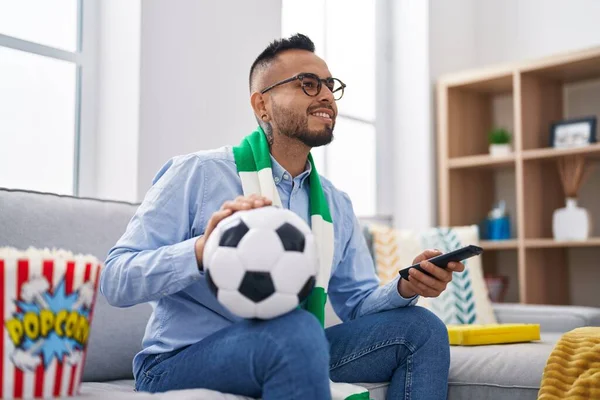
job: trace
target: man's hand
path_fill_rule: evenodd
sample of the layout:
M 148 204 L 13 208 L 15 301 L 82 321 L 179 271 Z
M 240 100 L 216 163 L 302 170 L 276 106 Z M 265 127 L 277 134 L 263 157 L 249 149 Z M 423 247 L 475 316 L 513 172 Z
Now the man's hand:
M 398 290 L 401 296 L 405 298 L 410 298 L 417 294 L 426 297 L 437 297 L 446 289 L 447 285 L 452 279 L 452 272 L 460 272 L 464 271 L 465 265 L 459 262 L 450 262 L 446 269 L 438 267 L 427 260 L 438 255 L 443 254 L 439 251 L 435 250 L 426 250 L 414 259 L 413 264 L 419 263 L 422 268 L 434 276 L 433 278 L 413 268 L 409 272 L 409 280 L 399 279 Z
M 205 244 L 211 234 L 219 222 L 238 211 L 254 209 L 272 205 L 272 201 L 265 197 L 253 194 L 249 196 L 238 196 L 235 200 L 225 202 L 218 211 L 212 214 L 207 224 L 204 235 L 198 238 L 195 244 L 195 252 L 198 265 L 202 265 L 202 257 Z

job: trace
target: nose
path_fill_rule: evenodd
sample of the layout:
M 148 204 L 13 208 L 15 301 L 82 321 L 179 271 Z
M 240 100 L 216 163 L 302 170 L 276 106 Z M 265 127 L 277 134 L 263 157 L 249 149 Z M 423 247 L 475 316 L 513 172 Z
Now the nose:
M 318 101 L 321 103 L 327 103 L 332 104 L 335 102 L 333 93 L 332 92 L 327 85 L 323 84 L 322 84 L 320 92 L 318 96 Z

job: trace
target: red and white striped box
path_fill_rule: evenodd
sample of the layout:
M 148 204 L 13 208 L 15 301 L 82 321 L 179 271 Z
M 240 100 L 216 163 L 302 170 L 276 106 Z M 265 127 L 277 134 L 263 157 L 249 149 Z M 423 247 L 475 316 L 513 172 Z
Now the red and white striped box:
M 3 290 L 0 300 L 0 310 L 3 322 L 3 333 L 0 338 L 0 399 L 21 399 L 70 397 L 78 394 L 85 358 L 102 264 L 94 256 L 74 254 L 67 251 L 30 248 L 24 252 L 11 248 L 0 248 L 0 286 Z

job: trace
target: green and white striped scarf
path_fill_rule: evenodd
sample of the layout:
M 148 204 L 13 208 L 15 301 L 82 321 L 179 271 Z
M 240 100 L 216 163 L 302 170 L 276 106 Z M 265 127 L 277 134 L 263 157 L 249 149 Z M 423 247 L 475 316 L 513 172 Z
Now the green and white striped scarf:
M 327 201 L 324 194 L 320 179 L 311 155 L 309 154 L 308 159 L 311 165 L 311 171 L 309 177 L 310 192 L 309 197 L 312 231 L 318 244 L 319 266 L 315 287 L 305 302 L 305 309 L 316 316 L 324 329 L 325 317 L 325 306 L 327 299 L 327 290 L 333 261 L 334 239 L 333 222 Z M 273 179 L 269 146 L 262 128 L 258 127 L 254 132 L 244 138 L 239 146 L 233 148 L 233 152 L 237 170 L 241 180 L 244 195 L 258 194 L 270 199 L 275 206 L 283 207 Z M 336 400 L 369 400 L 369 394 L 367 390 L 358 386 L 330 381 L 332 398 Z

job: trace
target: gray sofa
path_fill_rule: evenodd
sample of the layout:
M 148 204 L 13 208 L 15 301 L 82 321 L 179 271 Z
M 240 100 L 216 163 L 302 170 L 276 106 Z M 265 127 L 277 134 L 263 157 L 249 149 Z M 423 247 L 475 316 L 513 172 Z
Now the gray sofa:
M 560 334 L 577 327 L 589 325 L 600 326 L 600 309 L 585 307 L 563 306 L 536 306 L 513 304 L 495 304 L 494 308 L 500 322 L 520 322 L 541 323 L 543 341 L 531 343 L 474 347 L 452 347 L 449 392 L 448 399 L 536 399 L 545 362 Z M 78 198 L 14 190 L 0 189 L 0 246 L 12 246 L 23 250 L 30 246 L 67 249 L 74 252 L 91 253 L 103 261 L 109 249 L 122 234 L 137 205 L 128 203 Z M 134 399 L 198 399 L 213 398 L 204 390 L 190 390 L 153 395 L 133 392 L 132 358 L 139 349 L 147 320 L 152 309 L 146 304 L 120 309 L 109 306 L 102 296 L 98 296 L 89 342 L 82 387 L 79 398 Z M 369 385 L 373 399 L 385 399 L 386 383 Z M 219 399 L 239 399 L 239 396 L 223 395 Z

